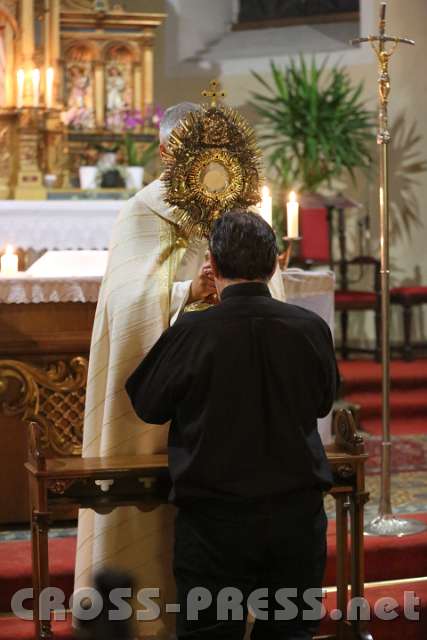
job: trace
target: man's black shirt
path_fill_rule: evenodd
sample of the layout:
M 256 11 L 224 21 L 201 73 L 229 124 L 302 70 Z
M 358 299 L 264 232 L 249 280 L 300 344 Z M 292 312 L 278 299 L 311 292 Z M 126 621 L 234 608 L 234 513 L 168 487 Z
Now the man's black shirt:
M 170 498 L 178 505 L 201 499 L 245 500 L 285 494 L 306 489 L 328 490 L 333 479 L 317 429 L 317 418 L 328 414 L 335 398 L 338 377 L 332 337 L 328 326 L 318 315 L 297 306 L 280 302 L 272 298 L 266 284 L 252 282 L 228 286 L 222 293 L 221 302 L 205 311 L 186 313 L 164 333 L 127 382 L 126 388 L 137 415 L 147 423 L 160 424 L 172 420 L 169 433 L 169 466 L 174 487 Z

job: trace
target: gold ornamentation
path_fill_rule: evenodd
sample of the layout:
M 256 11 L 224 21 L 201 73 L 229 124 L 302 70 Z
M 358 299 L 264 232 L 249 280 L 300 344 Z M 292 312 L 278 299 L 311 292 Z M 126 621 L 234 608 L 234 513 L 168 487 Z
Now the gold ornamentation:
M 32 452 L 36 458 L 43 452 L 51 452 L 57 455 L 80 455 L 82 446 L 84 408 L 87 373 L 87 359 L 76 357 L 68 363 L 61 361 L 55 362 L 43 370 L 22 362 L 11 360 L 0 360 L 0 393 L 5 396 L 1 408 L 5 415 L 23 415 L 23 420 L 32 424 L 31 432 Z
M 216 106 L 217 92 L 204 93 L 215 98 L 215 105 L 209 107 L 203 106 L 200 111 L 190 113 L 187 117 L 171 134 L 168 152 L 165 159 L 165 171 L 163 175 L 163 181 L 166 187 L 166 202 L 177 208 L 175 220 L 184 234 L 188 236 L 204 237 L 208 235 L 213 221 L 231 208 L 236 207 L 247 208 L 258 203 L 260 199 L 261 171 L 260 166 L 261 154 L 257 146 L 254 132 L 243 117 L 235 111 L 225 106 Z
M 220 90 L 220 83 L 216 80 L 214 80 L 209 83 L 209 90 L 202 90 L 202 97 L 211 97 L 211 106 L 216 107 L 217 105 L 218 97 L 225 97 L 225 92 Z
M 48 487 L 49 491 L 57 495 L 64 495 L 67 490 L 74 484 L 74 480 L 59 480 L 57 479 L 48 483 Z

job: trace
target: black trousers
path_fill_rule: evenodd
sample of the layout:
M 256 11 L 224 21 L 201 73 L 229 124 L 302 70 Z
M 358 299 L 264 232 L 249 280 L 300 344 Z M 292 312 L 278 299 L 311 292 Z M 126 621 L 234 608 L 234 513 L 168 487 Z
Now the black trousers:
M 174 569 L 180 610 L 177 616 L 177 640 L 197 639 L 240 640 L 244 637 L 249 609 L 256 619 L 251 632 L 251 640 L 311 640 L 320 619 L 320 594 L 326 559 L 326 533 L 327 523 L 321 492 L 311 490 L 280 498 L 258 500 L 235 504 L 227 503 L 203 503 L 179 509 L 176 520 Z

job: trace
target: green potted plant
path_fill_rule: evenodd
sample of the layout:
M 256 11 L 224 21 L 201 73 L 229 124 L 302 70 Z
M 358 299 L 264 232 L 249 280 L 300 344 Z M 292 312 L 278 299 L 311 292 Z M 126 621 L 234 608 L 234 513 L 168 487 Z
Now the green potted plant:
M 127 165 L 126 182 L 126 187 L 129 189 L 133 189 L 137 190 L 141 188 L 143 183 L 144 171 L 145 166 L 154 158 L 158 150 L 158 142 L 155 141 L 146 146 L 140 151 L 138 150 L 138 146 L 130 133 L 126 133 L 124 143 L 126 154 Z
M 269 164 L 276 175 L 283 190 L 294 190 L 311 193 L 326 185 L 330 187 L 333 179 L 348 174 L 355 180 L 355 169 L 367 169 L 371 164 L 369 145 L 372 141 L 373 115 L 365 106 L 361 98 L 364 84 L 352 85 L 348 72 L 337 66 L 327 69 L 325 60 L 319 67 L 313 59 L 309 65 L 301 55 L 298 60 L 292 60 L 286 68 L 280 69 L 271 61 L 272 84 L 256 73 L 252 73 L 263 88 L 263 92 L 253 92 L 252 105 L 261 118 L 259 125 L 259 137 L 267 155 Z

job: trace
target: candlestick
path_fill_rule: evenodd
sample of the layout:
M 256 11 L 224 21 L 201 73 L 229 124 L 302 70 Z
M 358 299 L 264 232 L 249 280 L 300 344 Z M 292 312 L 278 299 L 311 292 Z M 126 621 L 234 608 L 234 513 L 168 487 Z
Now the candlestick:
M 6 248 L 5 254 L 1 257 L 0 262 L 0 271 L 2 275 L 7 276 L 11 276 L 15 275 L 18 271 L 18 256 L 13 252 L 13 248 L 10 244 Z
M 40 69 L 36 68 L 32 70 L 32 104 L 35 109 L 39 106 L 40 88 Z
M 25 73 L 24 69 L 19 69 L 17 72 L 17 108 L 22 108 L 24 103 L 24 93 L 25 77 Z
M 263 186 L 262 190 L 261 209 L 261 214 L 265 221 L 272 227 L 272 197 L 269 190 L 268 186 Z
M 298 238 L 299 234 L 299 226 L 298 222 L 299 214 L 299 203 L 298 203 L 296 194 L 293 190 L 289 195 L 289 199 L 287 203 L 287 238 Z
M 47 109 L 51 109 L 53 105 L 53 94 L 54 74 L 54 70 L 51 66 L 46 69 L 46 77 L 45 100 L 45 105 Z

